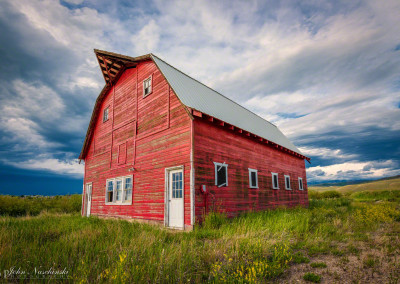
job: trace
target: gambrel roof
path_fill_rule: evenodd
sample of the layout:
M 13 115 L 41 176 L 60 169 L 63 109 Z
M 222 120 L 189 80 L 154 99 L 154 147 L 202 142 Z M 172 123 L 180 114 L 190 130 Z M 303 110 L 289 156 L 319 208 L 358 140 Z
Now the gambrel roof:
M 93 129 L 97 110 L 100 106 L 102 100 L 112 83 L 116 81 L 125 68 L 135 66 L 138 62 L 151 59 L 155 63 L 178 98 L 185 106 L 220 120 L 287 149 L 296 153 L 308 160 L 289 140 L 275 125 L 271 123 L 235 102 L 180 71 L 153 54 L 149 54 L 137 57 L 132 57 L 94 49 L 101 68 L 106 82 L 106 86 L 100 94 L 96 103 L 83 147 L 79 158 L 83 160 Z

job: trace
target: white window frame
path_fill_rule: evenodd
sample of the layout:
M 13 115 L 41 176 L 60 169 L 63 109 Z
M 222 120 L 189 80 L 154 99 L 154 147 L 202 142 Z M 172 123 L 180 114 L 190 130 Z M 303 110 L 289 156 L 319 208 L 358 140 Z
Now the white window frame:
M 133 194 L 133 177 L 134 176 L 130 175 L 128 176 L 124 176 L 112 178 L 106 180 L 106 187 L 105 194 L 106 192 L 105 199 L 105 204 L 108 205 L 130 205 L 132 204 Z M 132 186 L 131 191 L 131 195 L 130 199 L 125 200 L 127 192 L 126 188 L 125 187 L 127 178 L 131 179 Z M 111 180 L 113 183 L 113 201 L 109 202 L 107 199 L 108 188 L 108 184 Z M 116 187 L 117 181 L 121 181 L 121 187 L 122 195 L 120 200 L 117 200 L 117 189 Z
M 213 162 L 215 166 L 215 185 L 219 187 L 227 187 L 228 185 L 228 163 L 227 165 L 224 161 L 224 163 Z M 217 176 L 218 178 L 217 168 L 218 166 L 223 167 L 227 168 L 226 169 L 226 183 L 223 184 L 219 186 L 218 185 Z
M 148 79 L 143 80 L 143 98 L 147 97 L 148 96 L 152 93 L 152 75 L 147 78 Z M 145 88 L 146 90 L 145 86 L 146 82 L 149 82 L 149 88 L 150 90 L 148 94 L 145 93 Z
M 279 177 L 278 173 L 275 173 L 271 172 L 272 182 L 272 188 L 275 189 L 279 189 Z M 274 176 L 278 177 L 277 178 L 277 186 L 275 186 L 274 181 Z
M 103 111 L 103 122 L 105 122 L 109 120 L 109 107 L 106 107 Z
M 254 169 L 248 168 L 249 174 L 249 187 L 252 188 L 258 188 L 258 170 Z M 256 175 L 256 183 L 254 186 L 252 183 L 251 174 L 254 172 Z
M 290 175 L 284 175 L 285 181 L 285 189 L 287 190 L 291 190 L 291 184 Z M 287 177 L 289 180 L 289 186 L 287 183 Z
M 303 179 L 300 177 L 299 176 L 298 181 L 299 190 L 304 190 L 304 188 Z

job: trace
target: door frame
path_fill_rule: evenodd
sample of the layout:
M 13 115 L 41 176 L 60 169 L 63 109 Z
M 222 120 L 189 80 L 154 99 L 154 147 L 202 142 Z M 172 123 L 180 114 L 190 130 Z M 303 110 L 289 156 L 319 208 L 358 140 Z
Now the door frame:
M 169 180 L 170 172 L 176 170 L 182 170 L 182 179 L 183 177 L 182 184 L 183 195 L 182 199 L 183 205 L 183 210 L 182 214 L 183 218 L 183 226 L 182 228 L 170 227 L 172 228 L 179 229 L 183 229 L 185 228 L 185 224 L 184 220 L 185 216 L 184 214 L 185 206 L 185 187 L 184 185 L 185 183 L 184 166 L 182 165 L 178 166 L 177 166 L 166 168 L 165 169 L 165 194 L 164 205 L 164 225 L 165 227 L 169 227 L 169 210 L 170 212 L 169 205 Z
M 84 216 L 89 217 L 91 213 L 92 196 L 93 187 L 93 183 L 91 182 L 85 184 L 85 198 L 86 202 L 85 203 L 85 207 Z M 88 194 L 87 190 L 89 185 L 90 185 L 90 209 L 89 207 Z M 90 211 L 88 216 L 88 207 Z

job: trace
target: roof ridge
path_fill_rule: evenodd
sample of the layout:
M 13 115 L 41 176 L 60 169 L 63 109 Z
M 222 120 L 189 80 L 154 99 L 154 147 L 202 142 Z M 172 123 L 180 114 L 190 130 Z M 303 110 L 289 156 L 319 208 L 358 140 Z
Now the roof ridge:
M 135 61 L 141 60 L 143 59 L 150 58 L 152 54 L 150 53 L 135 57 L 133 57 L 126 55 L 121 54 L 98 49 L 94 49 L 94 52 L 95 54 L 100 53 L 104 55 L 118 57 L 122 59 L 122 58 L 126 60 Z
M 195 81 L 206 87 L 219 95 L 229 100 L 240 107 L 254 115 L 258 117 L 272 125 L 277 128 L 277 126 L 269 121 L 265 119 L 259 115 L 248 109 L 231 99 L 227 97 L 215 90 L 196 79 L 188 75 L 170 64 L 152 53 L 148 54 L 152 57 L 153 56 L 160 60 L 172 68 L 186 76 Z

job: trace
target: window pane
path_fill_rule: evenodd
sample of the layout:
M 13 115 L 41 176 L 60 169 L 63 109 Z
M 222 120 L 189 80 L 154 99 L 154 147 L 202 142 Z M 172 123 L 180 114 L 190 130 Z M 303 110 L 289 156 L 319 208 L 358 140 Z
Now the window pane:
M 278 176 L 277 175 L 273 175 L 273 179 L 274 187 L 277 188 L 278 186 Z
M 226 185 L 227 181 L 226 183 L 227 178 L 226 173 L 226 166 L 217 166 L 217 186 L 218 186 Z
M 113 181 L 109 181 L 108 183 L 107 190 L 109 191 L 113 191 Z
M 132 178 L 126 178 L 125 181 L 125 189 L 132 189 Z
M 257 185 L 256 177 L 257 173 L 255 172 L 251 172 L 251 185 L 252 187 L 256 187 Z

